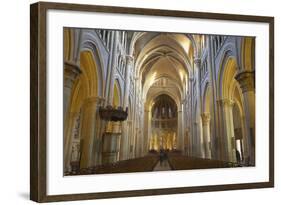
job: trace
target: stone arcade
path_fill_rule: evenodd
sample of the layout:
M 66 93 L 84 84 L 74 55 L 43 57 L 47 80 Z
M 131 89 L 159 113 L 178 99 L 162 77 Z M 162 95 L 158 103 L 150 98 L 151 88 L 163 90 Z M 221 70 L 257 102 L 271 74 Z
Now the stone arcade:
M 147 156 L 157 155 L 161 150 L 177 153 L 181 157 L 196 159 L 207 159 L 224 162 L 235 163 L 239 161 L 241 166 L 253 166 L 255 162 L 255 69 L 254 58 L 255 38 L 230 36 L 141 32 L 121 31 L 71 28 L 64 28 L 64 173 L 71 173 L 76 166 L 76 171 L 100 166 L 106 164 L 117 164 L 122 161 L 126 162 L 142 160 Z M 128 118 L 124 121 L 105 121 L 100 118 L 99 109 L 109 105 L 114 108 L 121 107 L 124 111 L 128 107 Z

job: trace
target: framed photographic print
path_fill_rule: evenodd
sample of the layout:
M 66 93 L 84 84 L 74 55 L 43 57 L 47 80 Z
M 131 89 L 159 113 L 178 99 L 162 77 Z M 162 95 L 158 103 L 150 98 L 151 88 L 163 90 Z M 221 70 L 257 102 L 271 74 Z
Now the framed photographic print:
M 274 187 L 274 18 L 270 17 L 132 8 L 39 2 L 31 5 L 30 31 L 31 45 L 30 55 L 31 67 L 31 136 L 30 199 L 39 202 L 44 202 L 168 194 L 259 188 Z

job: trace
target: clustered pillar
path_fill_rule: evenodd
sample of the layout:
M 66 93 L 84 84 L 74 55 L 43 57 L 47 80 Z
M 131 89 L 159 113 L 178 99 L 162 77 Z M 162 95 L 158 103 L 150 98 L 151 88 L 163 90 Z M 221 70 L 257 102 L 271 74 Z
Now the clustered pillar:
M 202 119 L 203 135 L 204 144 L 205 154 L 205 158 L 211 158 L 210 140 L 210 113 L 205 113 L 201 114 Z
M 93 145 L 96 140 L 95 137 L 95 132 L 96 120 L 98 113 L 97 113 L 99 102 L 100 104 L 100 98 L 98 97 L 91 97 L 85 100 L 82 108 L 83 118 L 83 123 L 84 121 L 81 131 L 81 136 L 82 142 L 81 144 L 82 148 L 81 159 L 80 167 L 82 168 L 86 168 L 90 166 L 92 166 L 96 163 L 93 160 Z
M 247 141 L 248 155 L 246 161 L 249 165 L 255 165 L 255 89 L 254 72 L 252 71 L 242 71 L 236 75 L 236 79 L 239 83 L 243 94 L 244 102 L 243 100 L 245 112 L 246 135 Z
M 120 159 L 128 159 L 129 157 L 129 138 L 133 137 L 128 135 L 133 134 L 129 132 L 131 130 L 127 128 L 129 127 L 129 125 L 128 120 L 127 120 L 122 123 L 122 132 L 121 143 L 122 147 L 121 148 Z M 134 57 L 129 55 L 127 55 L 126 58 L 126 75 L 125 73 L 126 82 L 129 82 L 130 75 L 132 71 L 132 69 L 134 65 Z M 126 83 L 125 86 L 125 90 L 123 106 L 124 108 L 128 108 L 130 106 L 129 103 L 129 97 L 130 83 Z M 130 114 L 132 114 L 131 112 Z
M 64 160 L 64 167 L 65 171 L 69 171 L 70 169 L 70 164 L 69 166 L 70 161 L 70 157 L 72 140 L 72 124 L 74 123 L 74 119 L 77 117 L 77 113 L 70 113 L 69 106 L 70 108 L 70 100 L 73 87 L 74 83 L 77 79 L 81 73 L 80 69 L 76 64 L 68 62 L 64 62 L 64 85 L 63 100 L 64 98 L 63 104 L 64 134 L 64 146 L 66 150 L 64 152 Z
M 232 101 L 228 99 L 222 99 L 218 101 L 219 105 L 221 128 L 220 138 L 219 145 L 221 149 L 221 156 L 220 156 L 222 160 L 230 162 L 235 162 L 235 158 L 234 139 L 233 119 L 232 111 L 233 105 L 233 101 Z

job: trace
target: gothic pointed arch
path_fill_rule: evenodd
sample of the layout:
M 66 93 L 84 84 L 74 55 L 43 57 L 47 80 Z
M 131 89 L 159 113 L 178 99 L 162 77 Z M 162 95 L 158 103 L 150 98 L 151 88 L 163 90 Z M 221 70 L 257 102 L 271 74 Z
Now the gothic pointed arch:
M 255 40 L 253 38 L 249 37 L 244 37 L 241 43 L 241 52 L 242 66 L 244 70 L 250 71 L 254 71 L 255 69 Z
M 116 79 L 114 82 L 113 100 L 112 103 L 114 108 L 115 106 L 116 108 L 122 105 L 122 95 L 120 85 L 118 80 Z
M 172 163 L 178 160 L 184 160 L 179 166 L 187 166 L 185 159 L 194 159 L 212 163 L 216 161 L 227 167 L 238 165 L 238 152 L 241 159 L 241 166 L 250 166 L 255 164 L 255 66 L 254 62 L 255 48 L 255 38 L 250 37 L 218 35 L 190 34 L 167 32 L 130 31 L 82 28 L 64 28 L 64 98 L 64 159 L 64 172 L 68 175 L 75 173 L 104 173 L 107 168 L 118 172 L 120 167 L 132 162 L 129 169 L 142 171 L 147 170 L 157 170 L 159 155 L 164 152 Z M 172 165 L 165 169 L 177 167 L 176 163 Z M 136 162 L 141 162 L 141 166 L 134 166 Z

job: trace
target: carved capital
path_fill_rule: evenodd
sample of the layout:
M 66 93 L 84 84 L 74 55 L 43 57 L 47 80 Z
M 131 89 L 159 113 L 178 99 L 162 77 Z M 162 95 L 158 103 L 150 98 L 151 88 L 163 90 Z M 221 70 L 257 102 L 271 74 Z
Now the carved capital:
M 204 125 L 208 125 L 210 121 L 210 113 L 202 113 L 201 116 L 202 120 L 202 124 Z
M 254 91 L 255 89 L 255 75 L 254 71 L 241 71 L 243 72 L 239 72 L 235 77 L 235 78 L 239 83 L 242 90 L 242 92 Z
M 227 99 L 221 99 L 216 102 L 220 103 L 218 104 L 224 106 L 228 106 L 232 107 L 233 106 L 235 102 L 233 100 Z
M 127 63 L 128 63 L 132 64 L 134 61 L 134 57 L 130 55 L 126 55 L 126 57 Z
M 201 58 L 195 57 L 194 60 L 195 65 L 200 66 L 201 64 Z
M 70 88 L 71 89 L 73 85 L 73 84 L 77 77 L 81 74 L 81 70 L 80 69 L 77 65 L 70 62 L 65 62 L 64 65 L 64 87 Z
M 100 97 L 90 97 L 86 99 L 85 98 L 84 105 L 84 106 L 88 106 L 86 105 L 92 106 L 96 106 L 102 103 L 105 99 Z

